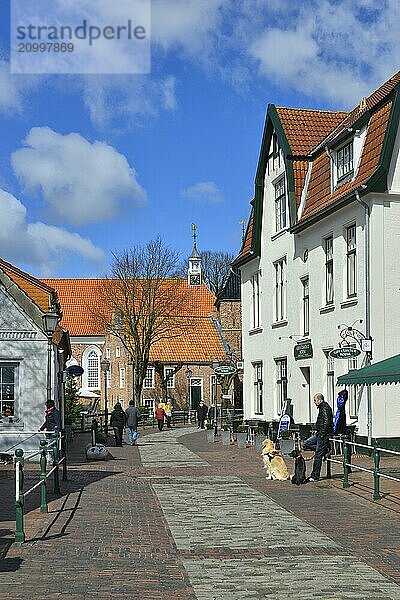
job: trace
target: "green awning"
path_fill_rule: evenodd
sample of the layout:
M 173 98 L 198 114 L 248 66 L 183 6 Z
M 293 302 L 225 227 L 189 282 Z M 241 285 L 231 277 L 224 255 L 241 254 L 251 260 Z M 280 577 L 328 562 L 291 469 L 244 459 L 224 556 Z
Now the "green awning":
M 396 383 L 400 383 L 400 354 L 392 357 L 356 370 L 351 370 L 346 374 L 339 377 L 337 381 L 338 385 L 364 385 Z

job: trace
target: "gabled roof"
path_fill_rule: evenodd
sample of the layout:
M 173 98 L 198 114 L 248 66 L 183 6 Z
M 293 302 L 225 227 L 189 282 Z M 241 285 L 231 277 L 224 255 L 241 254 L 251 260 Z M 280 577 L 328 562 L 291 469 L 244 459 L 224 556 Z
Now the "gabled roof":
M 0 260 L 0 269 L 4 271 L 8 276 L 42 312 L 47 312 L 52 306 L 57 304 L 57 295 L 54 289 L 42 281 L 35 278 L 11 264 L 1 259 Z
M 96 314 L 102 311 L 101 291 L 108 279 L 89 279 L 47 279 L 41 280 L 47 285 L 53 286 L 57 291 L 63 310 L 62 326 L 69 330 L 71 336 L 102 336 L 106 334 Z M 204 283 L 199 287 L 190 287 L 186 279 L 181 279 L 180 286 L 182 297 L 182 310 L 188 315 L 206 317 L 214 311 L 215 298 Z
M 240 272 L 236 271 L 231 271 L 229 275 L 221 292 L 217 295 L 216 305 L 218 305 L 224 301 L 241 301 L 241 281 Z
M 349 113 L 286 108 L 269 104 L 264 130 L 255 183 L 255 198 L 243 246 L 233 265 L 240 265 L 260 255 L 261 243 L 261 231 L 264 197 L 264 181 L 272 132 L 276 132 L 285 163 L 290 224 L 292 233 L 298 231 L 322 217 L 328 211 L 332 211 L 346 203 L 354 200 L 356 190 L 362 195 L 371 191 L 384 192 L 387 188 L 387 175 L 400 116 L 400 71 L 387 81 Z M 333 148 L 357 129 L 368 125 L 363 149 L 356 177 L 331 191 L 330 172 L 330 161 L 325 148 Z M 307 171 L 311 169 L 304 209 L 298 222 L 297 214 L 305 184 Z

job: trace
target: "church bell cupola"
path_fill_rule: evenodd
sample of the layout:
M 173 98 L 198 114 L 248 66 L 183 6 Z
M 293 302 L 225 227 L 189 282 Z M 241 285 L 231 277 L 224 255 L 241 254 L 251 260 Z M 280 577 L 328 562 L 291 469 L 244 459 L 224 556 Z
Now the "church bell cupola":
M 196 246 L 197 236 L 196 231 L 197 229 L 195 224 L 192 224 L 193 237 L 194 243 L 192 252 L 188 260 L 189 264 L 188 269 L 188 282 L 189 286 L 194 287 L 201 286 L 202 281 L 201 266 L 201 258 Z

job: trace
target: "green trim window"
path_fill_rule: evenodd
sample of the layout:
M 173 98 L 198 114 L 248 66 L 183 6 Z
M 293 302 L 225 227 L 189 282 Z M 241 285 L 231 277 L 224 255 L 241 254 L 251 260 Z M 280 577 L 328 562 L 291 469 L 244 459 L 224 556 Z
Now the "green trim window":
M 16 415 L 17 388 L 18 364 L 0 364 L 0 414 L 5 417 Z
M 333 236 L 330 236 L 324 239 L 325 261 L 325 299 L 326 305 L 331 305 L 334 301 L 334 283 L 333 260 Z
M 284 258 L 274 263 L 275 273 L 275 321 L 278 322 L 283 321 L 286 317 L 286 258 Z
M 337 150 L 336 155 L 337 179 L 338 183 L 345 179 L 349 179 L 353 175 L 354 169 L 353 146 L 353 140 L 351 142 L 343 146 Z
M 279 180 L 275 182 L 274 186 L 275 190 L 275 231 L 278 232 L 285 228 L 287 224 L 287 219 L 286 206 L 287 202 L 286 198 L 285 179 L 283 175 Z
M 262 414 L 263 410 L 263 367 L 262 362 L 253 363 L 254 383 L 254 390 L 255 412 L 257 414 Z
M 302 296 L 303 318 L 303 335 L 305 336 L 309 335 L 309 278 L 308 276 L 301 279 L 302 287 Z
M 251 324 L 251 328 L 255 329 L 260 327 L 260 272 L 258 271 L 257 273 L 253 274 L 251 278 L 252 292 L 252 305 Z
M 287 396 L 287 358 L 276 359 L 276 376 L 277 396 L 278 406 L 277 404 L 278 412 L 281 414 L 286 404 Z
M 346 259 L 347 283 L 347 297 L 350 298 L 355 297 L 357 293 L 357 288 L 356 281 L 357 277 L 356 268 L 356 225 L 354 224 L 346 228 L 347 257 Z

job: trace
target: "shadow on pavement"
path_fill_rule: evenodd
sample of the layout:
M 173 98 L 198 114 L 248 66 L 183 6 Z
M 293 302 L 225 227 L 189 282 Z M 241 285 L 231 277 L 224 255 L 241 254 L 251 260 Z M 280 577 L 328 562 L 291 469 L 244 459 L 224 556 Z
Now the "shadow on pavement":
M 5 558 L 0 560 L 0 572 L 13 572 L 17 571 L 20 567 L 23 561 L 21 558 Z

